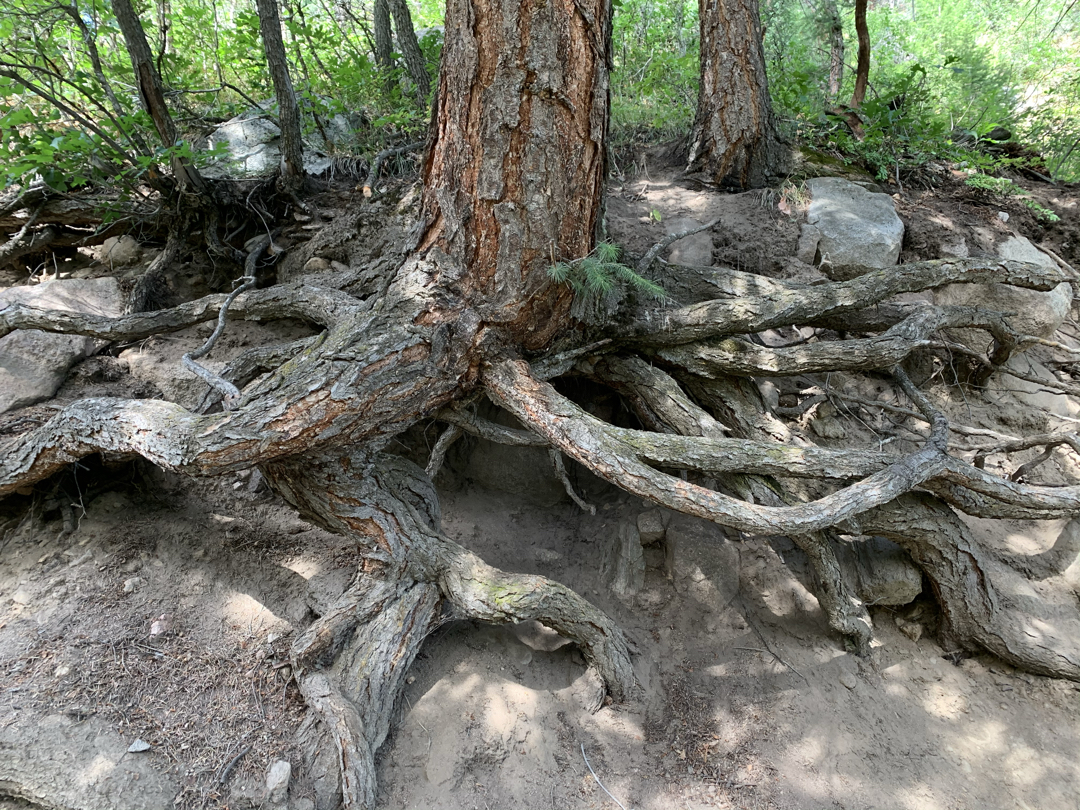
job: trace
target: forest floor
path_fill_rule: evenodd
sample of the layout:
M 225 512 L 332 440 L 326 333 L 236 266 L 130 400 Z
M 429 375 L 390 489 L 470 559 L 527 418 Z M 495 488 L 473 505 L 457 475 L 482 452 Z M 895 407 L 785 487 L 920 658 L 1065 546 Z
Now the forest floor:
M 380 808 L 580 810 L 618 807 L 599 782 L 628 810 L 723 808 L 794 810 L 1057 808 L 1080 807 L 1080 684 L 1022 673 L 990 656 L 959 651 L 937 636 L 937 608 L 929 594 L 902 608 L 874 607 L 875 640 L 871 656 L 858 659 L 830 629 L 814 595 L 804 557 L 786 538 L 743 536 L 695 519 L 671 516 L 665 542 L 646 548 L 645 587 L 621 599 L 605 585 L 601 562 L 622 521 L 634 522 L 652 507 L 576 470 L 576 484 L 598 512 L 591 516 L 567 500 L 540 457 L 471 440 L 456 445 L 438 479 L 447 534 L 504 570 L 547 575 L 577 590 L 613 617 L 628 633 L 643 693 L 637 701 L 588 714 L 581 706 L 583 661 L 577 650 L 537 626 L 446 625 L 423 645 L 379 761 Z M 64 535 L 59 513 L 43 513 L 30 494 L 9 509 L 0 539 L 0 808 L 49 807 L 113 810 L 262 806 L 267 769 L 279 759 L 293 766 L 288 808 L 313 810 L 320 774 L 306 772 L 295 739 L 305 711 L 287 664 L 290 640 L 351 577 L 355 559 L 349 542 L 306 525 L 249 472 L 208 480 L 183 479 L 142 464 L 105 461 L 81 464 L 63 485 L 77 506 L 77 531 Z M 722 219 L 711 235 L 715 263 L 812 282 L 817 271 L 797 260 L 799 193 L 720 195 L 655 169 L 612 182 L 608 203 L 609 234 L 637 256 L 681 219 Z M 1080 193 L 1041 184 L 1032 192 L 1062 220 L 1044 227 L 1021 206 L 978 198 L 945 169 L 940 189 L 899 191 L 894 199 L 908 230 L 901 261 L 935 258 L 959 236 L 972 246 L 1013 229 L 1076 264 L 1080 245 Z M 1080 402 L 1029 383 L 995 379 L 984 389 L 946 385 L 949 369 L 928 368 L 924 379 L 951 418 L 978 429 L 1022 436 L 1078 422 Z M 208 333 L 200 327 L 113 350 L 76 366 L 57 401 L 97 395 L 195 397 L 177 362 Z M 1063 520 L 1040 523 L 970 521 L 980 540 L 1002 555 L 1038 555 L 1075 528 Z M 900 416 L 892 426 L 852 407 L 833 416 L 844 429 L 833 445 L 909 447 L 919 428 Z M 303 325 L 233 323 L 211 358 L 219 364 L 251 345 L 303 334 Z M 885 378 L 832 375 L 835 390 L 888 399 Z M 1040 481 L 1077 480 L 1080 464 L 1061 451 L 1039 469 Z M 410 433 L 402 450 L 415 453 L 437 437 L 434 429 Z M 1072 320 L 1056 339 L 1080 347 L 1080 331 Z M 1046 371 L 1035 349 L 1022 360 L 1037 377 Z M 195 264 L 181 280 L 195 287 L 208 270 Z M 42 407 L 0 418 L 4 427 Z M 344 208 L 349 196 L 339 191 L 327 198 Z

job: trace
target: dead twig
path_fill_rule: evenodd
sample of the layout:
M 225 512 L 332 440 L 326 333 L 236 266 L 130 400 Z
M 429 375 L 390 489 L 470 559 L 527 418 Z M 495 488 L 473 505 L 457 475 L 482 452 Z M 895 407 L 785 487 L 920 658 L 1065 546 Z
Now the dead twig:
M 607 795 L 623 810 L 628 810 L 603 784 L 593 769 L 586 755 L 584 744 L 581 742 L 581 752 L 586 766 L 596 782 Z

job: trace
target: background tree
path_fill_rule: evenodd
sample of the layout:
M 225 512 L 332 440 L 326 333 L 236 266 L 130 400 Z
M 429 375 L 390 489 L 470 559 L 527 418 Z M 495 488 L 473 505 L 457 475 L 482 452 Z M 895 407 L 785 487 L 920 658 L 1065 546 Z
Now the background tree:
M 700 87 L 696 114 L 689 141 L 688 172 L 702 175 L 721 187 L 743 189 L 763 186 L 784 170 L 786 160 L 776 127 L 768 86 L 762 44 L 762 33 L 757 0 L 701 0 L 699 5 L 700 35 Z
M 304 176 L 302 135 L 299 106 L 289 72 L 277 4 L 277 0 L 257 0 L 260 28 L 265 53 L 275 93 L 278 110 L 278 122 L 282 138 L 281 163 L 279 173 L 283 187 L 294 193 Z

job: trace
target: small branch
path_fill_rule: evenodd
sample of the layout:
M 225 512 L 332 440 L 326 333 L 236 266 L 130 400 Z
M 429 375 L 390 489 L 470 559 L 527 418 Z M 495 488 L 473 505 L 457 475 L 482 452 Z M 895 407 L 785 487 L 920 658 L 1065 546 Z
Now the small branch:
M 581 742 L 581 752 L 586 766 L 596 782 L 607 795 L 623 810 L 628 810 L 603 784 L 593 769 L 586 755 L 584 744 Z
M 588 503 L 578 496 L 571 483 L 567 474 L 562 458 L 562 454 L 554 448 L 549 448 L 549 455 L 556 475 L 562 483 L 568 495 L 578 506 L 592 515 L 596 515 L 596 510 L 594 506 Z
M 378 153 L 372 165 L 371 170 L 365 183 L 362 191 L 365 197 L 370 197 L 374 186 L 384 163 L 390 158 L 425 147 L 425 141 L 417 141 L 402 146 L 385 149 Z
M 225 410 L 233 410 L 238 406 L 241 395 L 239 390 L 235 385 L 196 362 L 210 352 L 224 330 L 227 321 L 229 308 L 238 296 L 255 285 L 255 265 L 260 255 L 270 244 L 272 237 L 268 234 L 261 238 L 250 251 L 245 266 L 245 274 L 240 285 L 228 295 L 218 314 L 217 325 L 214 331 L 199 349 L 183 355 L 182 362 L 185 368 L 194 373 L 222 394 L 222 405 Z
M 425 471 L 429 478 L 434 479 L 441 468 L 448 450 L 451 445 L 463 435 L 463 429 L 456 425 L 450 425 L 439 437 L 431 453 Z
M 649 270 L 661 252 L 676 241 L 712 228 L 721 222 L 719 217 L 705 224 L 692 227 L 666 236 L 653 246 L 638 263 L 635 270 L 641 276 Z

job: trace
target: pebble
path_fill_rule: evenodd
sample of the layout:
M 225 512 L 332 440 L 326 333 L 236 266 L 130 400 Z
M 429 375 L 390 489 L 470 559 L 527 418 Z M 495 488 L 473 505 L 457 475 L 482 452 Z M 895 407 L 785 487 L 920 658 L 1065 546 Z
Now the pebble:
M 63 664 L 58 666 L 54 672 L 54 676 L 57 678 L 64 678 L 70 675 L 72 671 L 70 665 Z
M 849 690 L 854 690 L 858 683 L 856 676 L 850 672 L 844 671 L 839 675 L 839 682 Z
M 139 577 L 132 577 L 124 581 L 123 588 L 123 593 L 128 594 L 135 592 L 142 584 L 143 580 Z
M 127 749 L 129 753 L 141 753 L 150 750 L 151 746 L 150 744 L 140 739 L 136 739 Z

